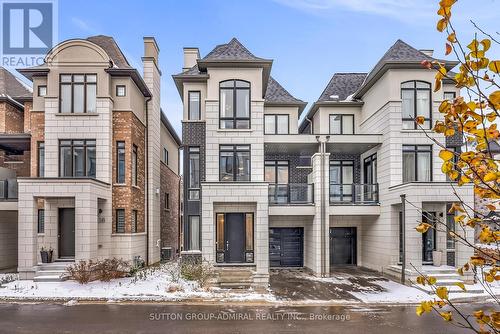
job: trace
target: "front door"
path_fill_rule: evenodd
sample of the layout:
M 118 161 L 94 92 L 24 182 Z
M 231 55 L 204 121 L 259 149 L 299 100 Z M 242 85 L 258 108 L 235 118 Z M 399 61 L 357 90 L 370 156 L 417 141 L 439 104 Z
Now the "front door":
M 303 267 L 303 228 L 270 228 L 269 233 L 269 245 L 270 267 Z
M 59 231 L 58 237 L 59 249 L 59 258 L 75 258 L 75 208 L 60 208 L 58 217 L 59 219 L 58 223 Z
M 436 232 L 435 228 L 429 228 L 426 232 L 422 234 L 422 263 L 429 263 L 433 261 L 433 256 L 432 252 L 436 249 Z M 436 212 L 427 212 L 427 214 L 422 216 L 422 221 L 429 224 L 433 226 L 435 225 L 435 218 Z
M 356 227 L 334 227 L 330 229 L 330 265 L 336 266 L 349 265 L 356 265 Z
M 232 263 L 241 263 L 245 262 L 245 222 L 243 213 L 227 213 L 225 216 L 225 237 L 226 249 L 225 262 Z

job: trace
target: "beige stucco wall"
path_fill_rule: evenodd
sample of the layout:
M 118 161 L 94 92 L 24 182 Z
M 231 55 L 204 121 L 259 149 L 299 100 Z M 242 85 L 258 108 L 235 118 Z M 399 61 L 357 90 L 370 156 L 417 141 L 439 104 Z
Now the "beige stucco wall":
M 289 133 L 292 134 L 298 134 L 298 112 L 299 108 L 297 107 L 292 107 L 270 106 L 266 106 L 265 104 L 264 109 L 264 114 L 285 114 L 289 115 Z
M 165 126 L 162 123 L 161 130 L 161 158 L 163 162 L 163 149 L 166 148 L 168 152 L 169 160 L 167 165 L 174 173 L 179 174 L 179 148 L 176 142 Z

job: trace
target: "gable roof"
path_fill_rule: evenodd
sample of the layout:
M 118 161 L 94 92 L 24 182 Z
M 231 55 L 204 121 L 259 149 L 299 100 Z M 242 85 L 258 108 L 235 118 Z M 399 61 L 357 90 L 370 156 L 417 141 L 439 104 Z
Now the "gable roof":
M 434 58 L 414 48 L 400 39 L 398 39 L 386 52 L 369 73 L 364 82 L 354 97 L 359 98 L 384 74 L 387 69 L 392 68 L 414 68 L 423 69 L 421 62 L 425 60 L 434 61 L 438 61 L 445 64 L 443 65 L 449 70 L 457 65 L 458 61 L 451 61 Z
M 307 103 L 301 100 L 294 97 L 285 89 L 272 77 L 270 77 L 268 83 L 265 95 L 265 104 L 270 106 L 277 105 L 284 105 L 282 106 L 291 105 L 297 105 L 299 108 L 299 118 Z
M 32 89 L 15 76 L 9 71 L 3 67 L 0 67 L 0 97 L 5 98 L 10 98 L 18 102 L 31 101 L 33 97 Z
M 87 38 L 87 40 L 97 45 L 103 49 L 108 55 L 111 59 L 113 61 L 114 67 L 123 68 L 132 68 L 113 37 L 102 35 L 92 36 Z

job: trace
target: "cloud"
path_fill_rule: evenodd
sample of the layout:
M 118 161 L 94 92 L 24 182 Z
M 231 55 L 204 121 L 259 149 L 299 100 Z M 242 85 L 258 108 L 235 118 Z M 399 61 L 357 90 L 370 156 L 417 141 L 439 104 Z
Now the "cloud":
M 73 24 L 74 25 L 81 30 L 88 33 L 93 33 L 93 34 L 97 33 L 97 29 L 91 24 L 89 22 L 77 17 L 73 17 L 72 16 L 71 21 Z
M 274 0 L 275 2 L 300 10 L 314 14 L 323 15 L 331 13 L 335 11 L 347 11 L 363 13 L 371 15 L 383 16 L 398 19 L 404 21 L 422 19 L 431 19 L 435 14 L 437 4 L 432 1 L 416 0 Z

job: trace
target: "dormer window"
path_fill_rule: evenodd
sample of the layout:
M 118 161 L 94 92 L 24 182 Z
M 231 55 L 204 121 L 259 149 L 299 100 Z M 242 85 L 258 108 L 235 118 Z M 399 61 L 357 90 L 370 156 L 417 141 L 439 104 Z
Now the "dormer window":
M 401 84 L 402 114 L 402 121 L 403 129 L 418 129 L 418 126 L 414 119 L 418 116 L 423 116 L 425 120 L 422 126 L 425 129 L 430 129 L 432 121 L 431 108 L 431 84 L 423 81 L 408 81 Z
M 228 80 L 220 82 L 220 100 L 219 127 L 222 129 L 250 129 L 250 82 L 239 80 Z

